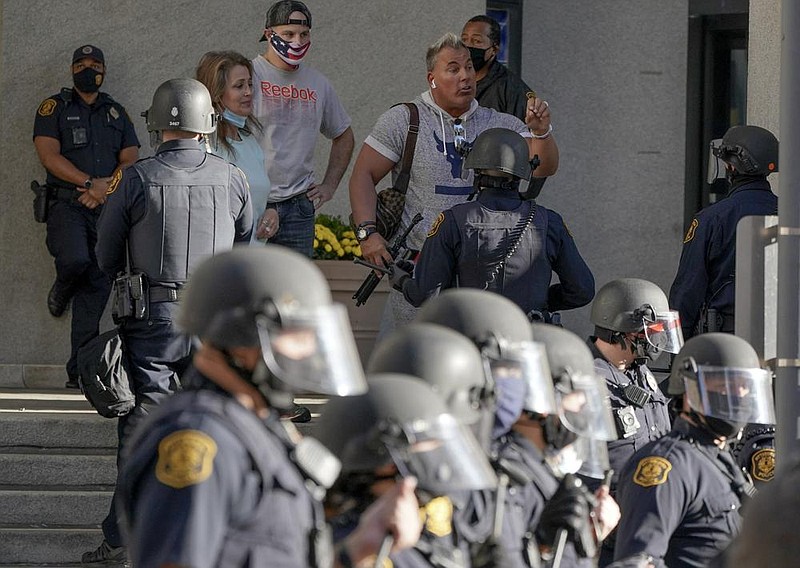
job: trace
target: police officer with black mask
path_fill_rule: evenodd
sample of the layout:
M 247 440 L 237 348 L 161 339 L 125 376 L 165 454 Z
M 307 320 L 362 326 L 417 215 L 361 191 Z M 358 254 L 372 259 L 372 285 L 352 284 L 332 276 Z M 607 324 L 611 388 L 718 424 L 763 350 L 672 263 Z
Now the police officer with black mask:
M 150 109 L 144 115 L 157 153 L 116 174 L 107 192 L 107 203 L 98 223 L 98 243 L 96 249 L 99 266 L 111 277 L 115 277 L 115 305 L 131 387 L 137 399 L 133 413 L 121 418 L 118 425 L 121 452 L 126 430 L 133 426 L 131 417 L 139 417 L 180 388 L 179 377 L 189 361 L 191 338 L 176 329 L 173 324 L 185 283 L 200 262 L 211 255 L 230 249 L 235 242 L 247 242 L 251 235 L 253 214 L 246 179 L 241 170 L 206 151 L 203 136 L 215 131 L 216 118 L 208 91 L 199 81 L 181 78 L 166 81 L 155 91 Z M 111 511 L 103 523 L 104 541 L 98 550 L 84 554 L 84 563 L 100 562 L 122 546 L 112 499 Z
M 420 498 L 420 516 L 423 520 L 421 539 L 414 548 L 392 553 L 390 560 L 394 567 L 469 566 L 468 541 L 454 529 L 453 516 L 457 513 L 450 495 L 494 488 L 498 481 L 474 435 L 448 408 L 444 398 L 447 394 L 414 376 L 397 373 L 369 373 L 369 391 L 361 396 L 333 398 L 329 401 L 314 432 L 318 439 L 342 461 L 342 474 L 328 493 L 327 503 L 336 542 L 344 540 L 357 525 L 359 517 L 366 508 L 395 484 L 397 479 L 411 475 L 417 479 L 417 493 Z M 383 566 L 378 560 L 370 564 Z
M 733 333 L 734 327 L 736 228 L 740 219 L 748 215 L 777 215 L 777 197 L 771 190 L 767 177 L 778 170 L 779 142 L 769 130 L 754 126 L 734 126 L 727 131 L 718 146 L 712 147 L 713 155 L 724 163 L 724 173 L 730 184 L 729 192 L 724 199 L 700 211 L 693 219 L 685 236 L 679 266 L 669 294 L 670 305 L 680 312 L 684 337 L 688 339 L 698 333 L 717 331 Z
M 662 393 L 654 376 L 646 364 L 662 352 L 677 353 L 683 343 L 678 313 L 670 310 L 664 292 L 655 284 L 646 280 L 634 278 L 624 278 L 609 282 L 599 290 L 592 304 L 590 318 L 595 327 L 594 336 L 589 338 L 589 346 L 595 359 L 595 371 L 605 379 L 619 438 L 608 443 L 608 450 L 611 466 L 615 473 L 611 485 L 612 495 L 615 489 L 618 474 L 633 454 L 649 442 L 667 433 L 671 426 L 667 397 Z
M 185 389 L 156 408 L 136 429 L 123 462 L 119 491 L 133 564 L 139 566 L 307 566 L 358 565 L 377 552 L 387 533 L 392 535 L 396 549 L 412 545 L 420 532 L 413 478 L 401 482 L 364 512 L 363 522 L 344 543 L 336 562 L 322 507 L 325 491 L 337 479 L 341 464 L 320 442 L 301 436 L 290 421 L 280 420 L 279 413 L 292 404 L 292 395 L 301 390 L 348 397 L 365 392 L 366 385 L 345 308 L 333 303 L 325 277 L 308 259 L 283 247 L 268 245 L 262 248 L 243 247 L 219 254 L 201 264 L 189 281 L 178 320 L 181 329 L 203 341 L 184 377 Z
M 614 558 L 621 559 L 641 553 L 649 554 L 659 566 L 705 566 L 725 549 L 738 532 L 740 525 L 740 510 L 755 490 L 729 451 L 729 444 L 736 440 L 747 423 L 774 424 L 775 420 L 771 372 L 760 368 L 758 353 L 744 340 L 731 334 L 707 333 L 688 340 L 674 360 L 669 381 L 669 393 L 683 399 L 680 414 L 668 434 L 637 452 L 624 468 L 619 479 L 617 499 L 624 513 L 618 529 Z
M 552 311 L 581 307 L 590 302 L 594 294 L 594 277 L 579 252 L 560 215 L 524 198 L 527 188 L 520 186 L 522 181 L 526 187 L 533 172 L 527 143 L 519 134 L 507 129 L 497 128 L 484 131 L 477 138 L 464 163 L 464 168 L 475 170 L 475 191 L 477 199 L 442 212 L 432 224 L 415 268 L 405 261 L 396 262 L 390 275 L 391 284 L 403 293 L 407 301 L 416 307 L 439 290 L 458 287 L 478 288 L 498 293 L 512 300 L 532 319 L 549 321 Z M 551 285 L 553 271 L 559 276 L 559 283 Z
M 77 350 L 98 335 L 99 323 L 111 289 L 109 279 L 98 267 L 94 250 L 97 239 L 97 219 L 101 211 L 112 176 L 137 160 L 139 143 L 133 126 L 125 109 L 106 93 L 99 91 L 107 71 L 103 52 L 95 46 L 85 45 L 74 51 L 71 68 L 74 88 L 66 88 L 44 100 L 39 106 L 35 117 L 33 140 L 40 161 L 47 171 L 47 248 L 55 260 L 56 278 L 49 292 L 47 302 L 49 312 L 55 317 L 61 317 L 73 301 L 70 358 L 67 363 L 67 388 L 78 388 Z

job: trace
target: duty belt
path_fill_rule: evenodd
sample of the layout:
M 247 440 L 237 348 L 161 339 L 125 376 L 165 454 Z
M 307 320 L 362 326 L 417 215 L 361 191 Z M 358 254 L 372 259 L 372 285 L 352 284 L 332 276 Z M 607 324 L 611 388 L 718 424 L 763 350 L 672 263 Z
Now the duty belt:
M 52 198 L 62 201 L 69 202 L 75 201 L 79 197 L 79 193 L 77 189 L 54 186 L 50 185 L 50 194 Z
M 183 289 L 179 288 L 171 288 L 159 286 L 151 286 L 149 290 L 149 300 L 151 304 L 155 303 L 174 302 L 180 300 L 183 295 Z

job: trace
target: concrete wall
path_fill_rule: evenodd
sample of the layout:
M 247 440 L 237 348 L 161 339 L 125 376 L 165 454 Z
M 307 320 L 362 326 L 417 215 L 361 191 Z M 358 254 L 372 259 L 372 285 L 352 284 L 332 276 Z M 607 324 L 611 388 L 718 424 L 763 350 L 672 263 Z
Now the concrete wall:
M 2 193 L 7 196 L 0 214 L 0 303 L 4 311 L 0 323 L 0 385 L 20 385 L 23 377 L 21 364 L 62 365 L 68 356 L 69 318 L 52 319 L 44 303 L 55 273 L 44 243 L 45 227 L 32 222 L 30 180 L 44 178 L 31 141 L 33 119 L 39 102 L 71 82 L 69 67 L 72 50 L 85 43 L 95 43 L 106 53 L 108 72 L 104 88 L 128 109 L 142 141 L 141 155 L 151 154 L 140 112 L 148 107 L 153 90 L 164 80 L 179 76 L 192 76 L 196 62 L 206 50 L 232 48 L 252 57 L 263 51 L 265 44 L 258 44 L 269 0 L 239 0 L 235 2 L 204 0 L 123 0 L 112 2 L 101 0 L 7 0 L 0 3 L 2 54 L 0 65 L 3 136 L 0 144 Z M 464 21 L 484 9 L 484 2 L 476 0 L 449 1 L 406 0 L 401 3 L 366 0 L 330 1 L 308 0 L 315 21 L 309 61 L 330 78 L 351 116 L 359 148 L 377 116 L 392 103 L 408 99 L 425 88 L 425 48 L 446 31 L 459 32 Z M 344 183 L 333 201 L 324 211 L 342 214 L 350 209 Z M 329 145 L 321 142 L 319 168 L 322 175 Z
M 561 153 L 560 170 L 544 187 L 541 203 L 562 213 L 583 255 L 594 272 L 598 287 L 615 278 L 636 276 L 654 281 L 667 292 L 676 271 L 682 239 L 688 9 L 687 0 L 595 0 L 591 2 L 539 0 L 525 3 L 522 75 L 551 105 L 554 126 Z M 586 336 L 591 330 L 588 307 L 565 314 L 566 326 Z

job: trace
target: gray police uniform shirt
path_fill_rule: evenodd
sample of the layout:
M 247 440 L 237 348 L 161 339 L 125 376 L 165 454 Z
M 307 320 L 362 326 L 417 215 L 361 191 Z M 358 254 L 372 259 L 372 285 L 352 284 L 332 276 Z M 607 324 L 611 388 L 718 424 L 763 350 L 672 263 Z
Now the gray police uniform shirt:
M 454 118 L 436 104 L 428 90 L 413 100 L 419 109 L 420 125 L 401 223 L 406 226 L 417 213 L 423 214 L 423 221 L 412 230 L 407 242 L 410 249 L 421 250 L 426 235 L 440 212 L 465 201 L 472 190 L 473 180 L 472 170 L 463 170 L 463 159 L 456 150 L 454 144 Z M 364 143 L 396 164 L 392 171 L 392 185 L 401 169 L 401 159 L 408 131 L 410 112 L 404 104 L 390 108 L 380 117 Z M 531 135 L 524 123 L 516 117 L 483 107 L 473 100 L 469 110 L 459 117 L 465 129 L 465 137 L 471 144 L 481 132 L 490 128 L 508 128 L 529 139 Z M 400 324 L 409 322 L 417 311 L 396 291 L 392 290 L 381 325 L 381 336 Z
M 318 71 L 302 62 L 295 71 L 284 71 L 270 64 L 262 55 L 253 58 L 253 114 L 264 128 L 258 138 L 265 155 L 269 178 L 272 185 L 269 198 L 270 202 L 280 202 L 306 191 L 315 183 L 314 162 L 315 147 L 320 133 L 330 140 L 344 133 L 351 126 L 351 121 L 328 79 Z

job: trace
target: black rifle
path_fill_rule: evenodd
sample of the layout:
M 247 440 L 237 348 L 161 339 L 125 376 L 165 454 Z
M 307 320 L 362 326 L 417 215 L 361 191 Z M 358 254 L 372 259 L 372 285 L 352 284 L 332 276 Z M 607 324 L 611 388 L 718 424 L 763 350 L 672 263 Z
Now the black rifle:
M 388 268 L 381 267 L 373 265 L 361 259 L 355 258 L 354 263 L 366 266 L 372 269 L 372 270 L 352 297 L 355 301 L 356 307 L 364 305 L 374 291 L 384 274 L 388 272 Z M 408 226 L 393 239 L 392 243 L 387 250 L 394 260 L 408 260 L 412 253 L 407 247 L 406 242 L 407 237 L 413 229 L 423 218 L 422 214 L 417 213 Z

